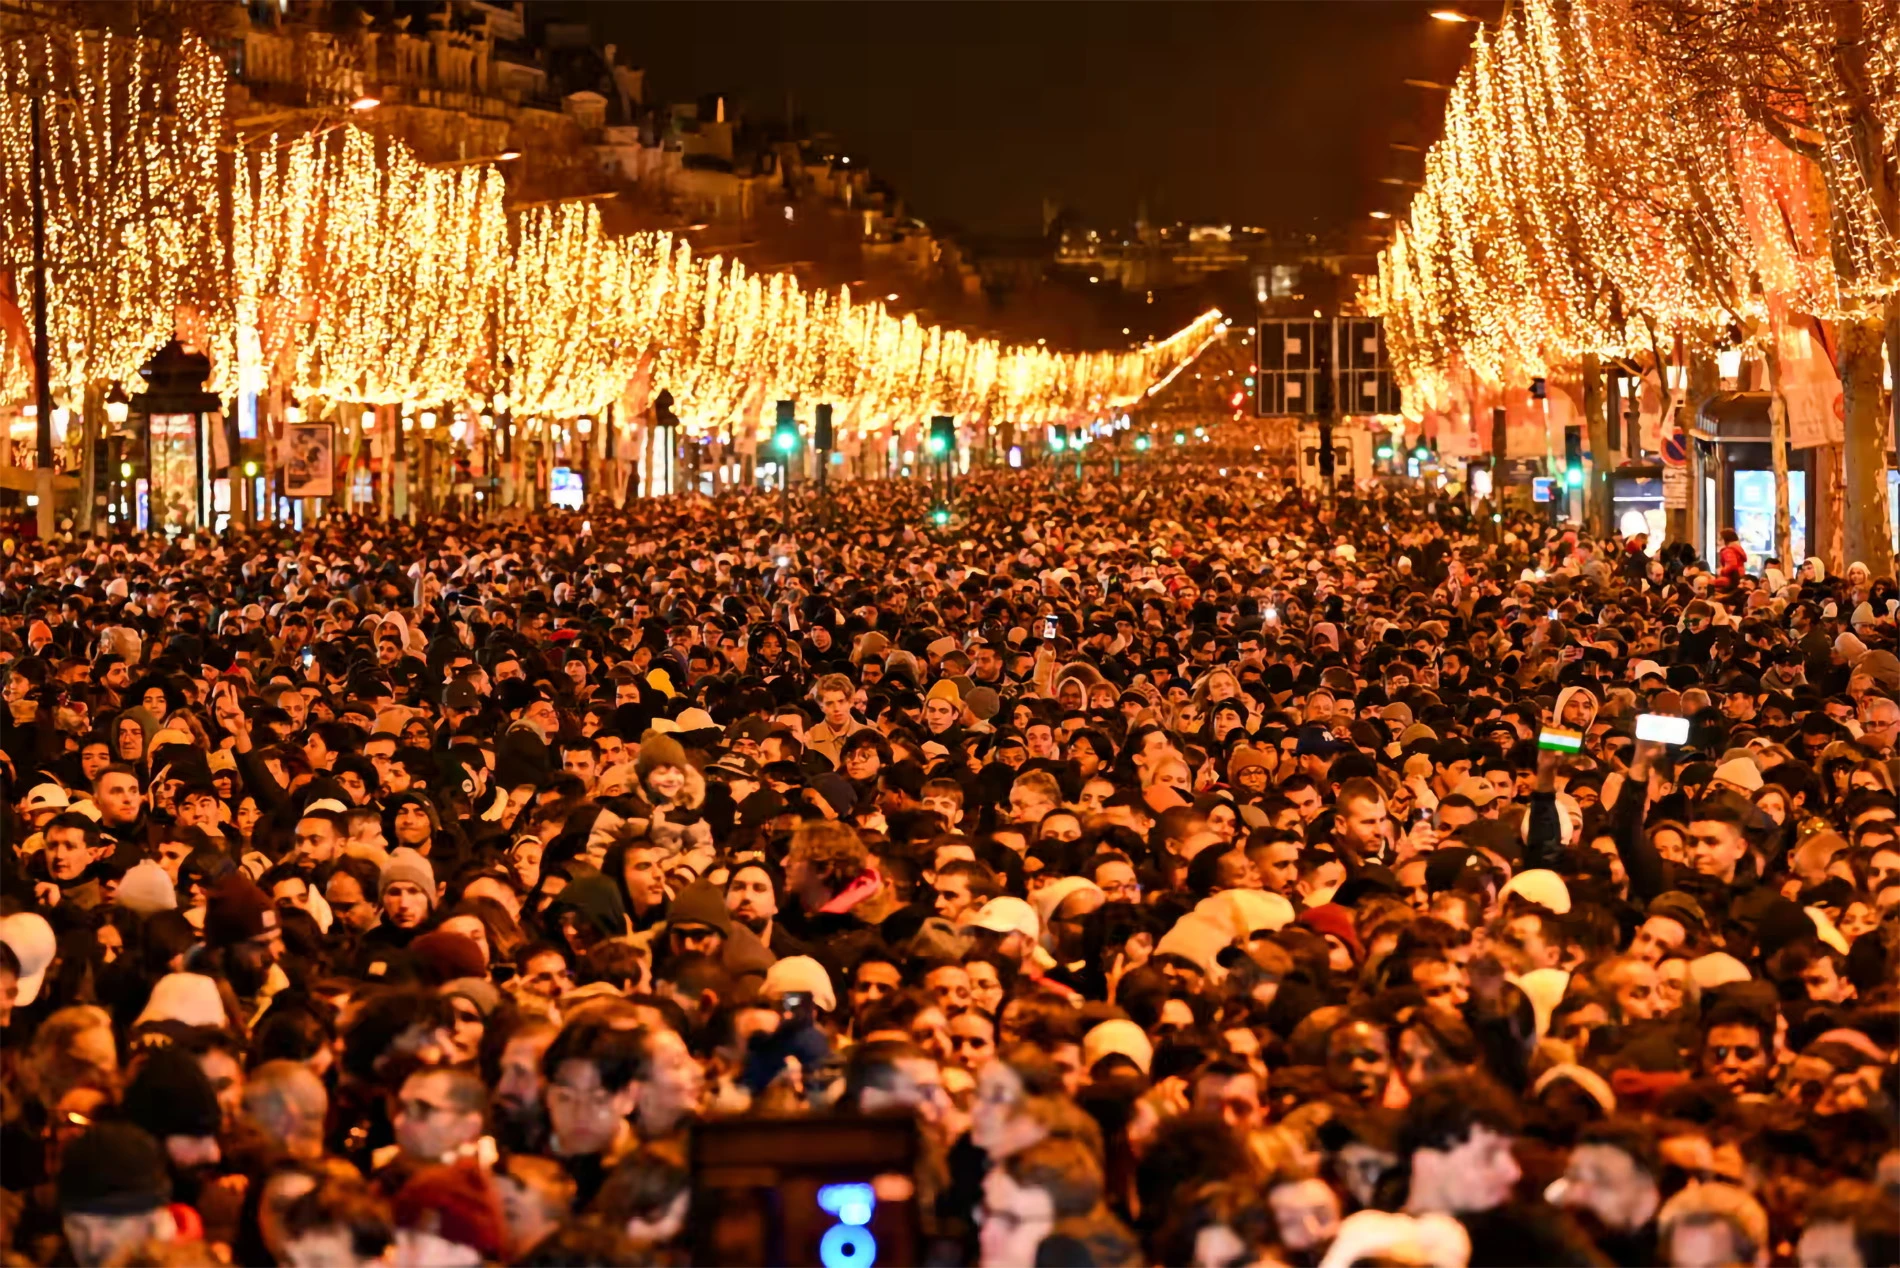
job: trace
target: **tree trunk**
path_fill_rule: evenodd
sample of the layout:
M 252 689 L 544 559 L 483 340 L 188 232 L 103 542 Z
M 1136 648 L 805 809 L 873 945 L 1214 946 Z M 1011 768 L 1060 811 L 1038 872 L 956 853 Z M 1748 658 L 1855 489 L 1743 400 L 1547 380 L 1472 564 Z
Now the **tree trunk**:
M 82 430 L 82 445 L 79 478 L 79 490 L 75 519 L 75 531 L 82 535 L 93 532 L 96 523 L 98 475 L 97 464 L 97 450 L 99 442 L 99 422 L 104 406 L 104 394 L 97 384 L 89 383 L 85 388 L 79 412 Z
M 1900 291 L 1888 296 L 1885 313 L 1886 341 L 1886 364 L 1889 378 L 1886 384 L 1889 400 L 1889 433 L 1900 446 Z
M 1582 359 L 1583 401 L 1591 474 L 1585 497 L 1585 520 L 1590 536 L 1599 542 L 1606 541 L 1614 529 L 1613 477 L 1617 456 L 1612 450 L 1609 435 L 1608 405 L 1602 369 L 1596 354 L 1586 353 Z
M 1678 415 L 1681 427 L 1686 435 L 1699 426 L 1701 409 L 1720 391 L 1719 369 L 1712 353 L 1705 350 L 1713 346 L 1713 331 L 1699 327 L 1695 332 L 1695 347 L 1704 350 L 1690 353 L 1687 360 L 1688 382 L 1686 397 L 1680 399 Z M 1705 471 L 1701 462 L 1691 457 L 1687 524 L 1689 539 L 1698 543 L 1698 555 L 1705 554 L 1701 547 L 1706 547 L 1705 563 L 1713 567 L 1722 523 L 1715 524 L 1715 540 L 1701 542 L 1702 527 L 1710 510 L 1703 505 L 1709 494 L 1704 482 Z M 1691 437 L 1689 443 L 1693 449 L 1701 445 Z M 1716 493 L 1718 512 L 1721 493 Z
M 1784 567 L 1784 575 L 1792 579 L 1798 571 L 1801 561 L 1793 556 L 1789 478 L 1789 430 L 1787 402 L 1782 387 L 1779 347 L 1779 326 L 1773 328 L 1765 344 L 1765 358 L 1770 394 L 1770 442 L 1775 485 L 1775 517 L 1774 536 L 1775 550 Z
M 1840 322 L 1838 363 L 1843 392 L 1846 484 L 1844 538 L 1845 563 L 1863 562 L 1876 578 L 1891 575 L 1893 554 L 1888 513 L 1886 480 L 1888 441 L 1887 417 L 1881 407 L 1881 351 L 1886 325 L 1878 316 Z

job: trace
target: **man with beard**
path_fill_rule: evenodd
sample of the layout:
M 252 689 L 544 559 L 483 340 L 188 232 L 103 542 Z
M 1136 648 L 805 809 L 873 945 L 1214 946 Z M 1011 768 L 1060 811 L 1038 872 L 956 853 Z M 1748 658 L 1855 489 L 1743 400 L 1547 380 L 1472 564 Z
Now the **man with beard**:
M 232 872 L 219 881 L 208 896 L 204 926 L 206 947 L 218 954 L 216 964 L 205 969 L 212 977 L 222 976 L 235 994 L 244 1022 L 253 1024 L 269 1003 L 271 997 L 288 986 L 288 979 L 278 965 L 284 951 L 278 913 L 270 897 L 242 872 Z
M 126 1089 L 122 1109 L 124 1118 L 148 1132 L 160 1145 L 171 1180 L 173 1201 L 197 1208 L 205 1226 L 207 1242 L 230 1244 L 235 1236 L 244 1191 L 215 1183 L 223 1159 L 219 1139 L 222 1117 L 215 1090 L 195 1059 L 180 1048 L 161 1048 L 144 1058 Z
M 778 921 L 783 881 L 769 863 L 753 862 L 735 868 L 727 884 L 725 900 L 732 920 L 752 932 L 772 955 L 778 959 L 811 954 L 808 946 L 785 931 Z
M 549 1130 L 543 1099 L 545 1084 L 542 1072 L 543 1059 L 560 1028 L 544 1018 L 529 1017 L 519 1022 L 501 1045 L 493 1069 L 486 1069 L 492 1088 L 493 1129 L 499 1145 L 512 1152 L 539 1153 L 546 1149 Z

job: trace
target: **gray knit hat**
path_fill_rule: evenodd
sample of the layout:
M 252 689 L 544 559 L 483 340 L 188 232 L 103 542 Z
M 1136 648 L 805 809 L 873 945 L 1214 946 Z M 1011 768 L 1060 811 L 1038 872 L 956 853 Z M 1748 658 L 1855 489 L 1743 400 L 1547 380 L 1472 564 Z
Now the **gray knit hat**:
M 411 847 L 396 848 L 382 869 L 379 877 L 378 900 L 394 882 L 407 881 L 419 886 L 432 908 L 436 898 L 436 880 L 429 860 Z

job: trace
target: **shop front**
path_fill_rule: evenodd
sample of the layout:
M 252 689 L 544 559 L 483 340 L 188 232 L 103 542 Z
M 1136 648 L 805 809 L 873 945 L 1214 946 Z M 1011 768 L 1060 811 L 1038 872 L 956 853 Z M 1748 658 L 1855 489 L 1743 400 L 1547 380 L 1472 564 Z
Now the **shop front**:
M 1690 448 L 1691 474 L 1699 493 L 1699 521 L 1695 526 L 1697 551 L 1712 561 L 1720 547 L 1720 529 L 1733 528 L 1747 553 L 1751 572 L 1775 554 L 1775 483 L 1770 435 L 1768 392 L 1728 392 L 1712 397 L 1698 412 Z M 1792 566 L 1809 553 L 1809 525 L 1814 522 L 1815 500 L 1819 490 L 1818 450 L 1788 449 Z

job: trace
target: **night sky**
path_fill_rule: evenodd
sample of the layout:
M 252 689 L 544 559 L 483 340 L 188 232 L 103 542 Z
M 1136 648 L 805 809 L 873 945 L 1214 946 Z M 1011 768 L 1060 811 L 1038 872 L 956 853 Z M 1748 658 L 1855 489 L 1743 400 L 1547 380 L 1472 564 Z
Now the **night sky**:
M 600 41 L 618 43 L 624 59 L 646 67 L 651 102 L 685 101 L 722 91 L 754 117 L 782 118 L 789 90 L 800 118 L 894 185 L 922 219 L 979 234 L 1039 233 L 1045 195 L 1104 227 L 1128 223 L 1144 198 L 1155 221 L 1213 220 L 1290 230 L 1359 228 L 1374 208 L 1402 209 L 1406 190 L 1378 183 L 1381 176 L 1418 177 L 1422 156 L 1391 150 L 1389 141 L 1430 141 L 1442 112 L 1442 93 L 1403 85 L 1405 77 L 1449 82 L 1462 63 L 1473 27 L 1431 21 L 1432 4 L 1393 0 L 1040 2 L 885 0 L 881 3 L 558 0 L 562 13 L 590 20 Z M 1493 17 L 1496 0 L 1465 9 Z

